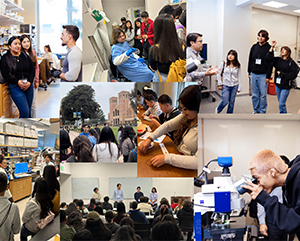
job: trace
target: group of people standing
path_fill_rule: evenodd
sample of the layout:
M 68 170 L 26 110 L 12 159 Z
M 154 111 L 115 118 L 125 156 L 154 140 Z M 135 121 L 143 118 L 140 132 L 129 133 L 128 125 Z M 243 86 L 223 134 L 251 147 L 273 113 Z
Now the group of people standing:
M 114 29 L 112 33 L 112 41 L 113 45 L 111 51 L 113 64 L 116 65 L 118 70 L 129 80 L 135 82 L 150 82 L 151 80 L 155 82 L 166 82 L 171 64 L 177 60 L 181 59 L 185 59 L 185 44 L 184 42 L 186 22 L 186 12 L 182 10 L 181 6 L 175 8 L 170 5 L 166 5 L 160 10 L 159 15 L 154 21 L 149 18 L 148 12 L 144 11 L 141 14 L 141 19 L 135 19 L 135 28 L 133 29 L 131 21 L 124 18 L 121 19 L 122 23 L 119 27 Z
M 249 55 L 248 66 L 248 73 L 250 80 L 251 94 L 252 96 L 253 114 L 264 114 L 267 110 L 267 94 L 268 86 L 272 73 L 273 67 L 275 68 L 274 77 L 274 82 L 276 86 L 276 92 L 279 105 L 279 112 L 282 114 L 287 113 L 286 102 L 293 84 L 293 80 L 297 77 L 299 71 L 299 67 L 291 57 L 291 49 L 287 46 L 282 46 L 280 50 L 280 57 L 274 57 L 274 52 L 277 42 L 273 40 L 271 46 L 268 42 L 269 38 L 269 33 L 265 30 L 260 30 L 258 33 L 258 42 L 251 47 Z M 222 100 L 214 112 L 221 113 L 224 108 L 228 105 L 227 112 L 228 114 L 233 113 L 236 95 L 242 89 L 241 72 L 241 65 L 238 59 L 238 54 L 236 50 L 232 49 L 227 53 L 226 60 L 220 63 L 219 68 L 214 67 L 204 72 L 201 63 L 197 70 L 187 75 L 193 81 L 201 81 L 204 76 L 217 75 L 219 89 L 222 90 Z M 187 43 L 188 47 L 187 54 L 187 58 L 196 59 L 200 57 L 199 52 L 203 47 L 203 42 L 202 35 L 197 33 L 192 33 L 187 36 Z
M 60 130 L 60 141 L 61 161 L 74 162 L 118 162 L 120 157 L 123 156 L 123 162 L 137 162 L 136 145 L 136 134 L 132 126 L 120 127 L 118 133 L 118 137 L 116 137 L 111 127 L 105 124 L 101 131 L 98 123 L 95 128 L 90 128 L 89 124 L 85 124 L 81 126 L 82 132 L 74 139 L 71 145 L 70 137 L 68 131 L 64 130 Z

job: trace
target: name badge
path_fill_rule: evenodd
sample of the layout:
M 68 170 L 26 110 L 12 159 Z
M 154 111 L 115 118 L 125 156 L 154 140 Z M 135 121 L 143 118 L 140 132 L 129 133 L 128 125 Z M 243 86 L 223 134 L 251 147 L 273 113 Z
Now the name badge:
M 276 79 L 276 84 L 281 84 L 281 79 L 282 78 L 278 77 Z
M 261 59 L 256 59 L 255 64 L 260 65 L 261 65 Z

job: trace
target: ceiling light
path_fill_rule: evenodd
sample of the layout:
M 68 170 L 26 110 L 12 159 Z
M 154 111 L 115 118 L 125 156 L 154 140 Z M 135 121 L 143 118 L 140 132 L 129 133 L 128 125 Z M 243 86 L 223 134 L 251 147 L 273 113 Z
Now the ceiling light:
M 274 1 L 272 1 L 262 4 L 263 5 L 276 8 L 281 8 L 287 6 L 288 4 L 278 2 Z
M 292 11 L 295 12 L 300 13 L 300 9 L 296 10 Z

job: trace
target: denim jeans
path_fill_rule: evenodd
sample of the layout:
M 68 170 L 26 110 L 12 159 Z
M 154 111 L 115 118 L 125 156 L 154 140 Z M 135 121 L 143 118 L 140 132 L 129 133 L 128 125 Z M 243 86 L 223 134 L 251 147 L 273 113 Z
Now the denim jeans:
M 279 104 L 279 108 L 280 114 L 284 114 L 287 113 L 286 104 L 286 102 L 290 92 L 290 89 L 282 89 L 278 87 L 277 86 L 276 84 L 276 92 Z
M 230 87 L 225 85 L 223 86 L 222 97 L 222 101 L 219 105 L 217 109 L 218 113 L 220 113 L 225 107 L 228 103 L 227 114 L 229 114 L 233 113 L 233 112 L 236 95 L 238 90 L 238 85 Z
M 31 118 L 31 110 L 33 99 L 33 94 L 34 92 L 33 87 L 34 89 L 33 84 L 26 90 L 24 92 L 18 85 L 10 84 L 9 83 L 10 92 L 12 99 L 16 105 L 18 109 L 20 114 L 20 118 Z
M 153 77 L 153 82 L 160 82 L 159 75 L 158 76 L 158 71 L 156 70 Z M 166 80 L 168 76 L 168 74 L 162 73 L 160 71 L 161 78 L 163 82 L 166 82 Z
M 29 236 L 33 237 L 36 233 L 34 233 L 28 230 L 25 226 L 25 225 L 24 223 L 21 229 L 20 238 L 21 241 L 27 241 L 27 237 Z
M 265 84 L 266 74 L 257 74 L 251 73 L 251 84 L 252 100 L 253 108 L 255 113 L 266 113 L 267 107 L 267 88 L 268 84 L 266 82 Z

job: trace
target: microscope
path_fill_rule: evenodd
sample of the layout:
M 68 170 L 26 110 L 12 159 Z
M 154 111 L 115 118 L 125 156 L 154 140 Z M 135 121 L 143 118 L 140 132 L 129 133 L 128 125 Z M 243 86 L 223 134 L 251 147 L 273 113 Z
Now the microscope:
M 199 225 L 195 228 L 196 238 L 198 233 L 198 235 L 205 238 L 209 238 L 215 240 L 243 240 L 243 236 L 246 231 L 246 219 L 247 205 L 245 205 L 245 201 L 240 195 L 247 191 L 240 186 L 245 184 L 246 179 L 244 178 L 238 182 L 233 183 L 229 169 L 232 165 L 232 157 L 219 157 L 216 159 L 212 160 L 204 167 L 202 172 L 194 182 L 195 186 L 201 187 L 201 192 L 194 195 L 195 217 L 195 226 Z M 222 169 L 221 176 L 215 176 L 213 179 L 213 183 L 207 185 L 202 179 L 202 174 L 205 173 L 206 183 L 208 183 L 207 173 L 211 173 L 207 166 L 212 162 L 217 162 Z

